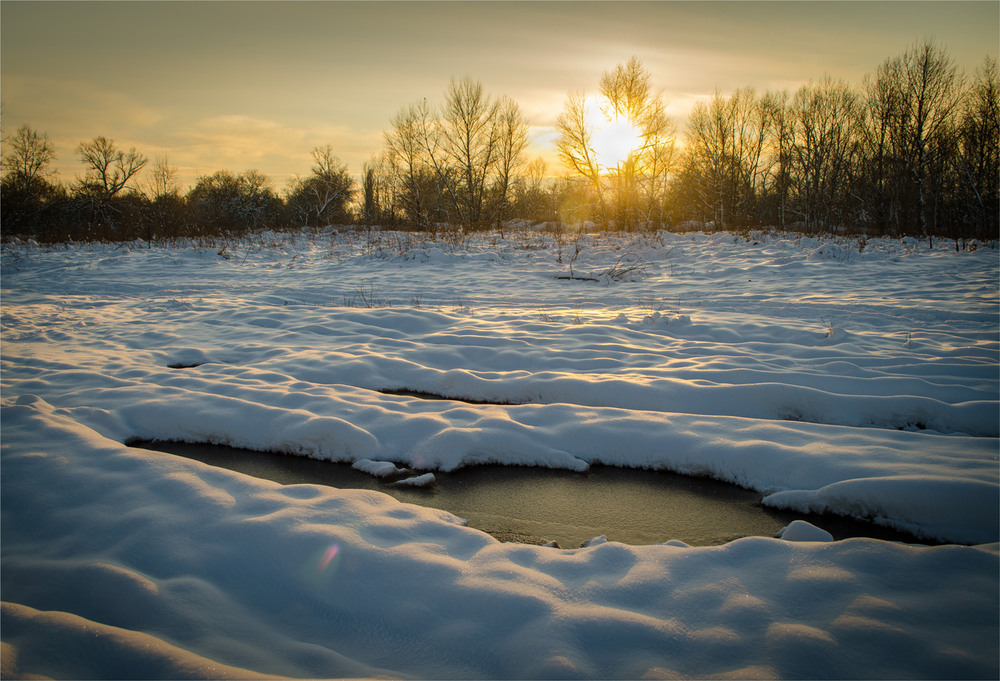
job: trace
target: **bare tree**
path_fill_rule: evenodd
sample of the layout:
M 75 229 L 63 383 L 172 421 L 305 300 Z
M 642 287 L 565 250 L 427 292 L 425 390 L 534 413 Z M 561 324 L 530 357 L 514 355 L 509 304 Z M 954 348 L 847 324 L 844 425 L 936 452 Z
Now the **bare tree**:
M 147 158 L 133 147 L 126 152 L 119 149 L 112 140 L 100 136 L 79 145 L 77 151 L 87 169 L 85 178 L 81 181 L 81 189 L 86 193 L 104 200 L 109 200 L 123 190 L 127 184 L 147 163 Z
M 561 161 L 571 172 L 585 179 L 595 195 L 601 216 L 604 222 L 608 222 L 608 212 L 602 184 L 602 171 L 593 142 L 594 132 L 590 123 L 590 118 L 584 93 L 578 92 L 569 95 L 564 105 L 564 109 L 557 119 L 557 131 L 556 148 Z
M 1000 220 L 997 213 L 1000 206 L 1000 103 L 1000 78 L 996 59 L 988 56 L 977 70 L 963 102 L 957 142 L 957 160 L 959 164 L 964 208 L 968 221 L 979 235 L 995 238 Z
M 425 100 L 403 108 L 391 121 L 391 128 L 386 134 L 385 160 L 394 178 L 400 205 L 411 223 L 424 227 L 440 221 L 476 228 L 499 224 L 509 212 L 511 192 L 527 141 L 527 124 L 515 102 L 505 97 L 495 100 L 485 94 L 481 83 L 465 76 L 462 80 L 451 80 L 441 112 L 435 112 Z
M 499 157 L 499 144 L 495 122 L 499 105 L 483 93 L 482 83 L 466 77 L 459 81 L 452 80 L 446 93 L 442 115 L 437 124 L 441 153 L 435 153 L 435 148 L 428 145 L 427 150 L 440 179 L 447 185 L 461 224 L 470 226 L 482 224 L 488 175 Z M 444 172 L 444 168 L 455 169 L 453 173 Z
M 167 154 L 162 154 L 155 159 L 150 170 L 151 176 L 146 185 L 145 193 L 150 202 L 144 212 L 148 216 L 147 227 L 147 237 L 151 240 L 156 236 L 178 236 L 186 223 L 186 207 L 177 182 L 177 169 L 171 165 Z
M 372 156 L 362 167 L 362 189 L 361 214 L 364 224 L 369 226 L 395 223 L 395 207 L 393 199 L 394 190 L 393 185 L 393 175 L 390 171 L 389 165 L 384 154 Z
M 496 139 L 497 150 L 495 166 L 493 170 L 489 198 L 487 204 L 489 220 L 495 225 L 499 225 L 508 218 L 511 205 L 512 189 L 519 169 L 523 162 L 523 153 L 527 145 L 528 125 L 516 103 L 507 97 L 502 97 L 498 103 L 492 124 L 493 135 Z
M 883 231 L 891 230 L 898 231 L 904 221 L 901 212 L 901 194 L 904 190 L 900 168 L 902 154 L 902 141 L 898 123 L 902 116 L 899 88 L 895 86 L 894 66 L 891 60 L 879 66 L 874 73 L 866 76 L 864 82 L 865 96 L 864 100 L 865 122 L 862 133 L 863 156 L 861 174 L 866 222 L 872 223 Z
M 619 225 L 626 227 L 663 218 L 667 174 L 673 167 L 673 127 L 665 112 L 666 106 L 662 93 L 652 90 L 650 74 L 636 57 L 602 74 L 599 87 L 598 112 L 591 111 L 584 93 L 570 94 L 557 121 L 557 153 L 570 172 L 586 181 L 592 190 L 602 221 L 609 225 L 613 214 Z M 601 153 L 597 138 L 596 121 L 604 121 L 604 126 L 623 134 L 623 139 L 615 141 L 614 154 Z
M 717 91 L 708 105 L 702 102 L 696 103 L 689 118 L 687 136 L 688 156 L 685 169 L 690 178 L 689 182 L 699 201 L 706 208 L 717 227 L 724 229 L 732 219 L 734 192 L 731 181 L 733 174 L 730 169 L 735 157 L 734 133 L 727 100 Z
M 332 152 L 332 148 L 329 144 L 322 147 L 315 147 L 311 153 L 314 162 L 311 175 L 305 179 L 293 179 L 288 194 L 288 208 L 292 212 L 294 220 L 300 221 L 305 225 L 321 226 L 345 219 L 348 214 L 348 206 L 355 192 L 353 180 L 348 172 L 348 167 Z
M 3 176 L 0 182 L 0 215 L 5 232 L 15 231 L 28 233 L 46 231 L 53 228 L 50 210 L 59 204 L 58 200 L 64 195 L 64 189 L 49 180 L 53 173 L 49 166 L 55 155 L 55 149 L 45 133 L 40 134 L 27 125 L 21 125 L 12 137 L 4 139 L 4 153 L 2 158 Z
M 767 204 L 765 197 L 775 179 L 773 172 L 776 167 L 780 178 L 787 183 L 789 164 L 787 145 L 791 142 L 786 120 L 783 96 L 771 93 L 760 97 L 752 87 L 739 89 L 727 98 L 717 92 L 709 103 L 696 103 L 689 120 L 687 135 L 687 157 L 684 167 L 686 188 L 700 201 L 708 215 L 720 227 L 756 224 L 765 219 L 762 208 Z
M 151 168 L 151 177 L 147 184 L 147 195 L 153 200 L 163 197 L 179 195 L 180 188 L 177 182 L 177 168 L 170 165 L 168 156 L 164 153 L 155 159 Z
M 632 57 L 628 62 L 602 74 L 599 91 L 603 104 L 602 113 L 607 120 L 623 120 L 639 134 L 635 147 L 608 174 L 616 190 L 618 214 L 625 226 L 631 225 L 638 219 L 650 223 L 655 207 L 661 206 L 665 191 L 665 179 L 673 164 L 673 127 L 666 113 L 666 105 L 662 91 L 656 92 L 651 88 L 651 76 L 636 57 Z
M 433 131 L 426 134 L 424 148 L 441 184 L 445 187 L 457 220 L 463 225 L 474 228 L 499 224 L 509 207 L 511 185 L 527 144 L 527 124 L 515 102 L 505 97 L 495 100 L 485 94 L 482 84 L 467 76 L 460 80 L 452 79 L 446 92 L 441 114 L 436 120 Z
M 900 105 L 900 132 L 902 136 L 904 156 L 902 160 L 916 185 L 918 221 L 923 236 L 929 236 L 928 198 L 929 194 L 929 170 L 942 146 L 940 142 L 947 133 L 952 117 L 960 104 L 961 80 L 957 68 L 943 49 L 931 41 L 927 40 L 908 49 L 900 58 L 890 61 Z
M 208 176 L 199 177 L 196 184 L 187 195 L 187 202 L 194 210 L 196 219 L 203 229 L 218 230 L 231 229 L 242 230 L 259 228 L 269 224 L 277 219 L 282 201 L 274 192 L 270 178 L 257 169 L 250 169 L 238 174 L 223 169 Z
M 547 165 L 543 157 L 537 157 L 525 166 L 524 173 L 517 180 L 515 184 L 516 206 L 517 213 L 520 217 L 537 221 L 547 221 L 552 219 L 552 208 L 551 195 L 546 188 Z
M 856 169 L 860 147 L 859 137 L 862 112 L 860 98 L 845 81 L 835 81 L 828 77 L 822 81 L 802 86 L 795 94 L 790 110 L 794 133 L 794 152 L 795 160 L 793 176 L 797 205 L 807 227 L 828 227 L 835 222 L 843 223 L 847 212 L 845 188 L 850 185 L 852 172 Z
M 423 228 L 429 227 L 441 217 L 441 200 L 444 189 L 440 177 L 449 177 L 449 169 L 441 167 L 436 170 L 432 162 L 439 145 L 432 112 L 426 100 L 403 107 L 391 120 L 391 127 L 385 134 L 385 161 L 388 170 L 393 179 L 394 193 L 394 203 L 398 204 L 406 220 L 416 226 Z
M 765 193 L 773 208 L 764 214 L 765 219 L 773 219 L 779 227 L 785 228 L 788 208 L 794 147 L 794 131 L 792 118 L 789 114 L 787 91 L 774 92 L 768 91 L 761 99 L 760 105 L 761 113 L 768 122 L 766 128 L 770 131 L 769 150 L 766 154 L 766 164 Z
M 732 147 L 730 160 L 725 164 L 726 182 L 731 194 L 730 216 L 734 221 L 744 225 L 753 224 L 758 218 L 758 205 L 768 166 L 763 153 L 769 147 L 770 127 L 771 120 L 767 115 L 767 106 L 751 86 L 739 89 L 731 95 L 724 107 L 724 117 Z
M 27 125 L 22 125 L 11 138 L 4 141 L 6 149 L 2 159 L 6 182 L 14 189 L 20 191 L 31 191 L 52 174 L 49 166 L 55 155 L 55 149 L 45 133 L 40 134 Z
M 274 190 L 272 181 L 268 175 L 257 169 L 248 169 L 238 175 L 241 202 L 239 206 L 240 210 L 240 217 L 243 224 L 252 229 L 263 227 L 275 219 L 281 202 Z

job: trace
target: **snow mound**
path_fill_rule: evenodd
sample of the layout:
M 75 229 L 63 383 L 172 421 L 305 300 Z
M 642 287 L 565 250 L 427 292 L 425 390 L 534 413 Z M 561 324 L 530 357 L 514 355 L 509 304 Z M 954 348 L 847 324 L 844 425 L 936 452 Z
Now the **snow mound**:
M 356 461 L 352 464 L 352 468 L 369 474 L 376 477 L 390 477 L 402 473 L 404 469 L 397 468 L 392 462 L 384 461 L 374 461 L 365 457 Z
M 873 521 L 931 539 L 943 536 L 962 543 L 983 543 L 995 541 L 1000 531 L 1000 519 L 996 510 L 1000 507 L 1000 487 L 985 481 L 949 479 L 938 476 L 911 475 L 894 477 L 874 477 L 839 481 L 813 490 L 784 490 L 764 497 L 763 505 L 809 513 L 833 512 Z M 946 515 L 941 517 L 942 509 L 947 509 Z M 936 526 L 936 532 L 927 530 Z
M 789 541 L 829 542 L 833 541 L 833 536 L 828 532 L 803 520 L 795 520 L 779 532 L 778 537 L 784 540 Z
M 394 484 L 415 487 L 424 487 L 432 485 L 436 483 L 436 476 L 432 473 L 426 473 L 421 475 L 399 480 Z
M 999 547 L 917 547 L 864 539 L 830 542 L 745 538 L 718 547 L 630 546 L 597 538 L 585 548 L 566 550 L 498 542 L 449 514 L 398 502 L 380 493 L 305 485 L 282 486 L 191 461 L 128 448 L 101 436 L 43 402 L 5 407 L 0 524 L 4 543 L 4 602 L 0 610 L 5 676 L 164 678 L 290 677 L 547 678 L 562 670 L 593 678 L 680 676 L 799 678 L 815 676 L 921 678 L 996 678 L 1000 636 L 997 619 Z
M 845 263 L 853 261 L 858 255 L 858 251 L 853 248 L 848 248 L 832 242 L 826 242 L 816 248 L 809 254 L 808 259 L 813 260 L 832 260 L 838 262 Z

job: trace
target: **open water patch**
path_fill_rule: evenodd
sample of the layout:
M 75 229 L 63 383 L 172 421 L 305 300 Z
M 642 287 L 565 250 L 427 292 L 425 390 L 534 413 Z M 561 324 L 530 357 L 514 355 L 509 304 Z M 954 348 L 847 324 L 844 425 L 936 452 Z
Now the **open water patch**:
M 653 544 L 675 539 L 694 546 L 720 545 L 745 536 L 773 536 L 795 519 L 803 519 L 830 532 L 836 540 L 860 536 L 912 543 L 928 543 L 906 534 L 865 522 L 831 515 L 808 515 L 763 507 L 760 494 L 725 482 L 667 472 L 594 465 L 583 474 L 569 470 L 493 465 L 468 467 L 447 473 L 434 471 L 435 485 L 416 487 L 397 484 L 398 478 L 378 478 L 353 468 L 351 464 L 317 460 L 303 456 L 253 451 L 218 445 L 159 441 L 129 442 L 133 446 L 180 456 L 283 484 L 319 484 L 338 488 L 376 490 L 408 503 L 444 510 L 466 519 L 471 527 L 485 531 L 503 541 L 542 544 L 554 540 L 561 548 L 576 548 L 595 535 L 633 545 Z
M 451 401 L 459 402 L 476 405 L 509 406 L 516 406 L 523 403 L 504 401 L 486 401 L 467 398 L 452 397 L 444 395 L 424 391 L 404 389 L 381 389 L 377 392 L 388 395 L 411 397 L 428 400 Z

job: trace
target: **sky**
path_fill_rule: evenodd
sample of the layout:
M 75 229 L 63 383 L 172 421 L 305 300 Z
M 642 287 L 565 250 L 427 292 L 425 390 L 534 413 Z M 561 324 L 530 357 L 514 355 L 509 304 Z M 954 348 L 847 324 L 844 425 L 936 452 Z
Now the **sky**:
M 0 5 L 0 95 L 4 136 L 24 123 L 47 135 L 57 148 L 56 177 L 67 183 L 84 173 L 75 151 L 79 143 L 100 135 L 154 158 L 166 156 L 184 188 L 216 170 L 258 169 L 271 177 L 280 191 L 291 176 L 309 174 L 311 149 L 328 144 L 356 176 L 370 157 L 381 150 L 391 117 L 407 104 L 425 98 L 438 105 L 452 77 L 473 76 L 493 96 L 507 95 L 517 102 L 531 125 L 528 155 L 547 158 L 550 174 L 561 172 L 552 144 L 554 123 L 570 92 L 596 93 L 601 73 L 637 56 L 663 93 L 675 124 L 681 129 L 694 102 L 744 86 L 791 90 L 827 75 L 860 85 L 863 76 L 925 37 L 938 41 L 967 74 L 1000 50 L 1000 2 L 796 2 L 305 2 L 54 2 L 1 0 Z

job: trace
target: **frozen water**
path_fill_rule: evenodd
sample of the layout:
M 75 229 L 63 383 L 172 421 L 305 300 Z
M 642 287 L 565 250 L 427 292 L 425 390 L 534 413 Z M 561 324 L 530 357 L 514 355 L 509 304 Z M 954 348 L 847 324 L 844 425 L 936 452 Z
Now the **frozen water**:
M 187 457 L 286 485 L 308 483 L 351 489 L 373 489 L 390 495 L 402 501 L 444 510 L 466 519 L 470 527 L 483 530 L 504 541 L 520 541 L 540 544 L 552 539 L 564 548 L 577 547 L 594 536 L 605 533 L 612 540 L 632 544 L 658 544 L 671 537 L 682 537 L 692 545 L 717 545 L 745 536 L 773 536 L 801 514 L 760 505 L 761 494 L 711 479 L 658 471 L 592 465 L 586 472 L 501 465 L 482 465 L 436 474 L 436 485 L 418 488 L 397 486 L 392 482 L 415 472 L 360 460 L 352 466 L 303 457 L 229 448 L 224 446 L 169 442 L 132 442 L 134 446 Z M 838 516 L 807 516 L 837 538 L 868 537 L 913 542 L 915 538 L 882 526 Z M 381 478 L 358 469 L 384 471 L 391 474 Z

